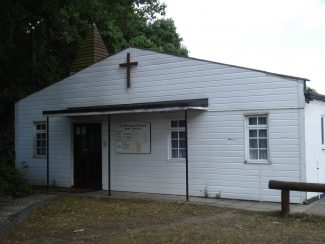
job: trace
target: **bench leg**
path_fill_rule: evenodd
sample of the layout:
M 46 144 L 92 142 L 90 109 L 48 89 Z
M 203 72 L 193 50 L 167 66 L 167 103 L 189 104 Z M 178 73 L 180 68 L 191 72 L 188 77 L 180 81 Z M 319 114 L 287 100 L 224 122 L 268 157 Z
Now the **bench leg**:
M 290 213 L 290 194 L 289 190 L 281 190 L 281 208 L 282 206 L 281 213 L 282 215 L 286 215 Z

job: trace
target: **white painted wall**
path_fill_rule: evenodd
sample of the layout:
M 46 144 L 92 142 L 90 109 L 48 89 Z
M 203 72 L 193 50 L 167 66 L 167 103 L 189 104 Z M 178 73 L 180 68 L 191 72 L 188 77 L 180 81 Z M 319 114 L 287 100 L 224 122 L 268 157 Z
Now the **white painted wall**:
M 72 148 L 72 143 L 70 133 L 70 121 L 66 118 L 50 118 L 50 132 L 49 136 L 50 140 L 50 149 L 49 154 L 51 155 L 50 160 L 50 172 L 51 170 L 50 184 L 55 184 L 59 186 L 71 186 L 70 176 L 72 167 L 72 156 L 71 152 Z M 34 121 L 40 121 L 45 119 L 40 114 L 26 117 L 24 111 L 19 111 L 17 118 L 18 122 L 16 150 L 16 163 L 17 167 L 21 166 L 22 162 L 26 162 L 28 166 L 27 178 L 32 184 L 39 185 L 46 185 L 46 158 L 40 158 L 34 157 L 33 140 L 34 136 L 33 131 L 34 131 L 33 124 Z
M 280 201 L 279 191 L 267 190 L 269 179 L 279 180 L 300 181 L 299 149 L 299 140 L 297 136 L 298 124 L 298 111 L 278 110 L 264 111 L 269 114 L 270 128 L 270 145 L 271 149 L 270 164 L 245 164 L 245 152 L 244 147 L 245 135 L 244 126 L 245 112 L 207 112 L 189 111 L 189 186 L 191 195 L 202 196 L 206 185 L 211 198 L 218 194 L 225 198 L 242 199 L 266 201 Z M 165 112 L 163 113 L 148 113 L 128 115 L 116 115 L 112 117 L 111 126 L 111 157 L 112 177 L 111 182 L 113 190 L 185 195 L 185 160 L 168 160 L 168 145 L 169 123 L 170 119 L 183 118 L 183 112 Z M 115 154 L 114 128 L 117 121 L 147 121 L 151 123 L 152 129 L 152 154 Z M 107 190 L 107 147 L 103 147 L 103 188 Z M 301 194 L 296 192 L 292 194 L 291 201 L 296 202 L 301 202 Z M 106 121 L 103 125 L 103 142 L 107 140 L 107 124 Z M 288 125 L 293 128 L 288 130 Z M 284 120 L 287 125 L 283 125 Z
M 209 112 L 189 112 L 189 149 L 190 171 L 190 195 L 203 195 L 202 191 L 206 185 L 212 195 L 221 192 L 221 197 L 269 201 L 279 201 L 280 192 L 267 190 L 268 179 L 278 179 L 298 181 L 304 176 L 303 143 L 301 133 L 303 129 L 300 122 L 301 112 L 304 106 L 302 81 L 291 79 L 227 65 L 173 56 L 132 48 L 123 51 L 89 67 L 49 87 L 22 100 L 17 103 L 17 166 L 24 160 L 30 165 L 29 180 L 35 184 L 45 184 L 46 160 L 33 158 L 32 142 L 33 138 L 33 121 L 43 120 L 42 111 L 47 110 L 65 109 L 71 107 L 120 104 L 188 99 L 209 98 Z M 112 116 L 112 128 L 115 120 L 128 119 L 145 119 L 152 123 L 152 155 L 115 155 L 112 150 L 112 185 L 115 190 L 185 194 L 185 164 L 181 162 L 170 162 L 167 158 L 167 130 L 169 113 L 154 113 L 150 114 Z M 73 121 L 68 118 L 50 118 L 50 152 L 51 176 L 59 186 L 72 186 L 72 153 L 71 128 Z M 252 165 L 244 164 L 245 152 L 244 145 L 244 114 L 255 112 L 269 113 L 270 130 L 271 165 Z M 132 89 L 126 89 L 126 70 L 119 67 L 119 63 L 125 62 L 127 52 L 131 52 L 131 59 L 140 64 L 131 71 Z M 103 147 L 103 184 L 107 188 L 107 148 Z M 107 123 L 105 118 L 101 118 L 103 135 L 107 135 Z M 292 195 L 292 201 L 301 203 L 302 197 L 298 193 Z M 104 146 L 105 136 L 102 136 Z
M 305 118 L 306 150 L 306 166 L 307 164 L 306 172 L 307 182 L 314 183 L 325 183 L 325 148 L 321 143 L 321 116 L 325 116 L 325 102 L 315 100 L 307 104 L 305 110 Z M 307 193 L 308 198 L 310 198 L 318 195 L 318 193 Z
M 184 112 L 182 113 L 147 113 L 128 115 L 119 115 L 112 116 L 111 123 L 111 163 L 112 177 L 111 182 L 113 190 L 156 193 L 173 194 L 181 195 L 185 194 L 185 160 L 169 160 L 168 155 L 169 117 L 183 118 Z M 115 127 L 117 123 L 124 121 L 146 121 L 151 123 L 151 154 L 119 154 L 115 153 Z M 105 176 L 106 182 L 104 182 L 104 188 L 107 189 L 107 176 Z

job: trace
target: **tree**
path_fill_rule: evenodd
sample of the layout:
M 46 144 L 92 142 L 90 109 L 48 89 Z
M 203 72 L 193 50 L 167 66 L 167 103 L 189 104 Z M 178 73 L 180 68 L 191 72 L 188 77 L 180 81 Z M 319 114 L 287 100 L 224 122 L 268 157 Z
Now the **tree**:
M 1 27 L 0 44 L 0 116 L 5 119 L 0 120 L 0 161 L 13 161 L 14 155 L 13 150 L 14 126 L 14 103 L 21 98 L 45 87 L 69 75 L 69 69 L 81 41 L 93 23 L 97 24 L 108 50 L 111 54 L 129 46 L 139 47 L 186 56 L 188 52 L 181 44 L 182 40 L 176 31 L 175 25 L 171 19 L 157 19 L 157 17 L 165 15 L 166 5 L 161 3 L 157 0 L 121 0 L 117 1 L 107 0 L 43 0 L 39 1 L 33 0 L 1 0 L 0 5 Z
M 144 33 L 140 33 L 140 35 L 133 37 L 130 41 L 130 45 L 137 47 L 142 47 L 152 49 L 154 50 L 182 56 L 188 56 L 188 51 L 181 43 L 182 39 L 176 31 L 176 28 L 172 19 L 158 19 L 151 23 L 148 23 L 144 29 Z

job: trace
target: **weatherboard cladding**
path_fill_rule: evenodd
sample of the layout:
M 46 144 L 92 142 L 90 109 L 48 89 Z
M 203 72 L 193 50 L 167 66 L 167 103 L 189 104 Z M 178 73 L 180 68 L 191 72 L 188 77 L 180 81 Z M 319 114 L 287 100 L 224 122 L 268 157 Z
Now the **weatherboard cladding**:
M 45 183 L 46 176 L 45 172 L 46 160 L 33 157 L 31 141 L 33 136 L 33 121 L 45 120 L 42 111 L 63 110 L 68 108 L 157 102 L 209 98 L 209 111 L 192 111 L 188 112 L 189 126 L 189 183 L 190 195 L 202 196 L 206 184 L 211 195 L 221 193 L 221 197 L 256 200 L 280 201 L 280 197 L 278 192 L 267 189 L 268 179 L 299 181 L 301 176 L 300 165 L 300 135 L 299 112 L 304 105 L 303 92 L 303 82 L 299 82 L 295 79 L 263 72 L 216 63 L 180 57 L 134 48 L 130 48 L 109 57 L 24 99 L 17 103 L 17 130 L 19 143 L 17 147 L 17 162 L 26 161 L 29 165 L 28 180 L 36 184 Z M 173 194 L 185 194 L 185 162 L 169 160 L 168 151 L 169 120 L 184 117 L 184 111 L 176 113 L 154 113 L 127 115 L 112 115 L 112 190 L 118 190 Z M 50 183 L 54 180 L 58 186 L 72 186 L 72 153 L 71 124 L 77 121 L 64 117 L 50 117 Z M 152 155 L 114 155 L 114 126 L 120 120 L 144 120 L 150 122 L 152 127 Z M 271 164 L 263 165 L 245 164 L 245 114 L 254 112 L 267 113 L 269 117 L 270 135 Z M 125 60 L 128 51 L 132 59 L 140 64 L 132 70 L 132 88 L 126 89 L 126 71 L 118 66 Z M 102 123 L 103 135 L 107 135 L 107 116 L 80 117 L 78 121 L 98 121 Z M 107 147 L 103 147 L 103 187 L 107 190 Z M 302 202 L 299 193 L 292 193 L 293 202 Z
M 179 55 L 175 54 L 171 54 L 166 52 L 155 51 L 155 53 L 167 55 L 176 57 L 180 57 L 186 59 L 188 59 L 210 63 L 222 65 L 249 70 L 258 72 L 262 72 L 266 74 L 278 76 L 285 78 L 304 81 L 309 81 L 309 79 L 307 78 L 290 75 L 277 73 L 263 70 L 257 69 L 241 66 L 225 63 L 219 62 L 203 59 L 196 58 L 192 57 L 186 57 Z M 136 47 L 138 48 L 132 47 L 130 47 L 126 49 L 133 48 L 133 49 L 137 49 L 145 51 L 151 51 L 148 49 L 142 48 Z M 117 52 L 119 53 L 124 51 L 127 49 Z M 117 53 L 113 54 L 114 55 Z

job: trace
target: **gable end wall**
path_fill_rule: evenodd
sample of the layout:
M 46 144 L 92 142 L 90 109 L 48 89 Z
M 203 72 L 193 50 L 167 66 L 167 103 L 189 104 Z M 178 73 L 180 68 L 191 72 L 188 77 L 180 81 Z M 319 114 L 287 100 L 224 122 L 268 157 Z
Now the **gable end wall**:
M 221 197 L 269 201 L 279 201 L 280 192 L 267 190 L 268 179 L 298 181 L 302 179 L 304 164 L 301 154 L 302 143 L 301 139 L 301 112 L 304 108 L 303 93 L 303 81 L 296 80 L 231 66 L 189 59 L 132 48 L 121 52 L 97 63 L 17 103 L 17 119 L 16 123 L 17 137 L 17 165 L 24 160 L 30 167 L 28 177 L 33 184 L 45 184 L 46 160 L 33 158 L 33 121 L 43 120 L 42 111 L 64 109 L 71 107 L 106 105 L 209 98 L 209 112 L 189 112 L 190 195 L 202 195 L 202 191 L 207 184 L 212 195 L 221 192 Z M 125 190 L 180 194 L 184 194 L 184 186 L 185 176 L 182 172 L 184 164 L 170 162 L 167 157 L 156 153 L 155 163 L 145 162 L 145 157 L 141 158 L 132 165 L 128 165 L 122 157 L 115 157 L 113 164 L 126 166 L 112 173 L 116 190 Z M 50 143 L 51 181 L 60 186 L 71 186 L 73 173 L 71 130 L 73 121 L 68 118 L 55 118 L 50 118 Z M 267 113 L 270 121 L 270 153 L 271 164 L 263 165 L 245 164 L 245 115 L 249 113 Z M 160 133 L 168 135 L 168 119 L 166 114 L 156 113 L 149 115 L 130 115 L 128 119 L 138 119 L 145 117 L 152 122 L 153 128 L 160 128 Z M 130 173 L 136 174 L 138 170 L 146 185 L 155 185 L 155 179 L 162 181 L 172 172 L 181 172 L 175 175 L 176 182 L 168 182 L 164 188 L 145 189 Z M 127 52 L 131 52 L 131 60 L 140 63 L 131 70 L 132 88 L 127 90 L 125 69 L 119 68 L 119 64 L 125 62 Z M 167 150 L 167 140 L 158 140 L 165 137 L 153 134 L 158 141 L 152 143 L 160 143 L 162 150 Z M 292 201 L 301 202 L 303 198 L 300 193 L 293 193 Z M 153 179 L 149 174 L 157 171 L 157 167 L 164 169 L 160 175 Z M 103 156 L 103 171 L 107 173 L 107 160 Z M 128 183 L 118 174 L 129 178 Z M 103 173 L 103 185 L 106 189 L 105 177 Z M 148 176 L 141 175 L 141 172 L 148 172 Z M 124 116 L 116 116 L 116 122 Z M 99 118 L 104 127 L 106 122 Z

